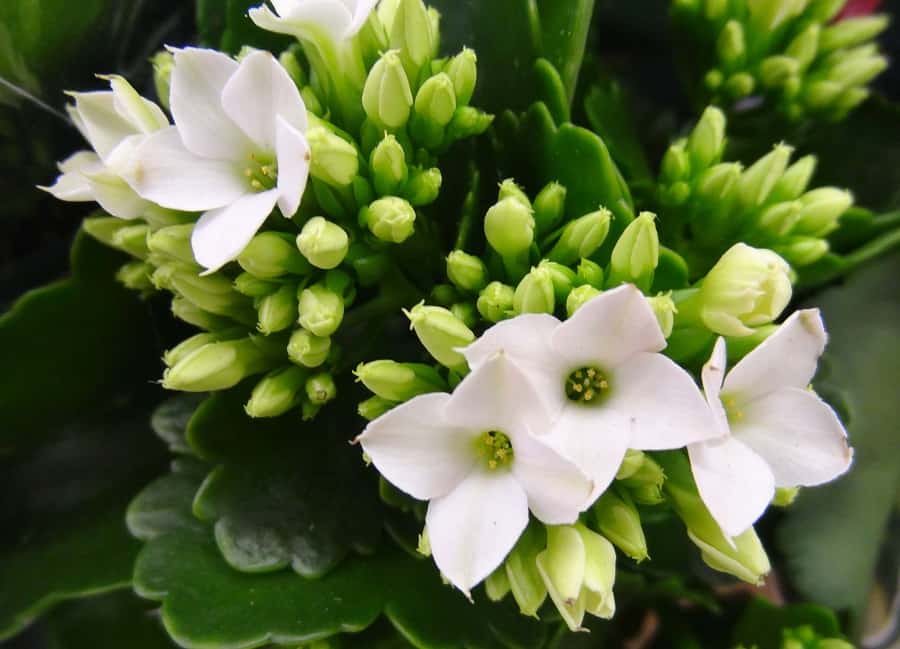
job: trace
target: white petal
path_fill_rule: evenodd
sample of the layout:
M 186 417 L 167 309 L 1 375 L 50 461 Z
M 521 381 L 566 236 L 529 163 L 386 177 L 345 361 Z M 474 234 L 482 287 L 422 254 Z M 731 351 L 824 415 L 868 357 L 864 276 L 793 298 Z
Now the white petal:
M 633 355 L 640 352 L 657 352 L 665 348 L 666 342 L 655 315 L 641 292 L 632 285 L 624 285 L 602 293 L 589 301 L 555 331 L 550 342 L 556 353 L 565 356 L 574 369 L 580 366 L 598 365 L 602 369 L 611 370 Z
M 593 481 L 593 491 L 588 499 L 592 502 L 610 485 L 620 467 L 631 438 L 629 422 L 616 411 L 602 406 L 587 407 L 569 403 L 554 422 L 550 431 L 545 438 L 566 457 L 575 463 Z
M 279 194 L 278 204 L 283 215 L 289 218 L 293 216 L 299 207 L 307 183 L 310 165 L 310 148 L 304 135 L 280 116 L 277 119 L 277 131 L 276 135 L 278 172 L 277 187 Z
M 265 221 L 274 208 L 278 195 L 275 189 L 264 192 L 244 195 L 229 205 L 206 212 L 198 221 L 192 232 L 191 244 L 195 259 L 210 272 L 217 270 L 240 254 Z
M 767 461 L 774 474 L 777 487 L 813 486 L 827 482 L 842 474 L 849 468 L 852 458 L 852 451 L 848 446 L 844 427 L 830 406 L 811 391 L 794 388 L 785 388 L 742 406 L 740 420 L 732 423 L 733 435 L 755 451 Z
M 462 350 L 470 368 L 474 371 L 501 351 L 522 370 L 551 413 L 559 410 L 564 404 L 565 395 L 564 390 L 568 367 L 565 360 L 554 354 L 550 344 L 552 334 L 561 322 L 548 314 L 524 314 L 496 324 L 485 331 L 477 340 Z
M 378 0 L 357 0 L 353 12 L 353 20 L 345 34 L 345 38 L 350 38 L 357 34 L 368 19 L 369 16 L 378 2 Z
M 90 186 L 83 174 L 102 171 L 104 166 L 99 157 L 92 151 L 80 151 L 73 154 L 58 164 L 58 168 L 63 172 L 52 186 L 42 186 L 38 188 L 50 193 L 60 200 L 75 202 L 82 202 L 93 201 L 94 197 Z
M 475 466 L 477 456 L 475 452 L 473 435 L 442 417 L 443 408 L 451 395 L 440 393 L 419 396 L 394 408 L 370 423 L 357 439 L 380 473 L 389 481 L 403 491 L 420 500 L 428 500 L 445 495 L 462 482 Z
M 702 369 L 701 376 L 705 397 L 715 419 L 717 428 L 721 434 L 729 434 L 727 415 L 720 397 L 721 389 L 727 365 L 726 343 L 724 338 L 719 337 L 716 342 L 710 358 Z
M 143 199 L 123 180 L 117 175 L 107 172 L 92 174 L 86 174 L 85 178 L 97 203 L 107 212 L 112 215 L 124 219 L 133 219 L 141 217 L 146 213 L 149 203 Z
M 101 158 L 106 158 L 109 154 L 122 140 L 139 132 L 135 126 L 119 113 L 115 105 L 114 93 L 107 91 L 101 92 L 75 93 L 76 105 L 76 112 L 91 145 Z
M 741 360 L 727 375 L 722 390 L 740 403 L 751 400 L 784 387 L 805 388 L 810 382 L 815 373 L 818 361 L 826 345 L 827 335 L 818 309 L 796 311 L 780 326 L 778 330 Z
M 254 143 L 266 151 L 274 151 L 276 147 L 276 118 L 280 116 L 296 129 L 304 133 L 307 126 L 306 109 L 296 86 L 285 70 L 269 52 L 257 51 L 242 60 L 238 69 L 229 79 L 222 91 L 222 106 L 225 112 L 244 132 Z
M 562 457 L 559 452 L 527 433 L 513 436 L 511 440 L 513 451 L 512 471 L 527 495 L 530 509 L 538 519 L 547 524 L 555 525 L 572 523 L 578 518 L 578 514 L 586 509 L 592 502 L 590 498 L 593 490 L 593 483 L 574 463 Z
M 175 128 L 169 127 L 149 136 L 137 149 L 131 168 L 122 170 L 123 177 L 141 196 L 164 207 L 189 211 L 199 211 L 217 208 L 235 201 L 249 190 L 246 180 L 242 175 L 240 167 L 232 162 L 199 157 L 188 151 L 183 145 Z
M 689 445 L 688 450 L 693 474 L 701 497 L 713 517 L 728 537 L 738 536 L 752 525 L 765 511 L 774 494 L 774 478 L 766 462 L 752 450 L 731 435 L 713 440 Z
M 334 43 L 338 43 L 344 40 L 353 21 L 351 13 L 342 2 L 334 0 L 303 0 L 302 2 L 292 3 L 290 7 L 280 6 L 278 17 L 264 7 L 249 10 L 249 17 L 262 29 L 296 36 L 301 39 L 315 39 L 323 35 Z M 287 9 L 283 13 L 280 9 Z
M 528 508 L 526 495 L 510 471 L 487 472 L 477 471 L 471 474 L 454 490 L 445 496 L 431 501 L 426 516 L 426 524 L 433 557 L 441 573 L 460 590 L 467 593 L 501 564 L 528 523 Z
M 661 354 L 639 353 L 614 371 L 610 378 L 610 395 L 601 407 L 615 410 L 630 422 L 632 435 L 630 448 L 645 450 L 658 450 L 680 448 L 690 443 L 712 438 L 723 434 L 701 392 L 690 375 L 674 362 Z
M 222 92 L 231 76 L 238 68 L 238 63 L 224 54 L 209 49 L 187 48 L 175 51 L 175 65 L 171 79 L 170 104 L 175 123 L 186 148 L 197 155 L 222 160 L 244 160 L 254 148 L 248 138 L 227 115 L 222 104 Z

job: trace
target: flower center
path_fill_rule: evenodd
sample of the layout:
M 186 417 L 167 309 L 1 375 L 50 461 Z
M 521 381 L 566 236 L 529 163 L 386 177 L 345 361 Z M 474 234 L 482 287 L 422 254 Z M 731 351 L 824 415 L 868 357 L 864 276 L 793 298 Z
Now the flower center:
M 568 399 L 575 402 L 593 405 L 600 402 L 602 398 L 609 390 L 609 383 L 607 377 L 598 367 L 582 367 L 572 372 L 565 381 L 565 392 Z
M 502 432 L 494 431 L 489 431 L 482 434 L 477 441 L 477 453 L 488 469 L 493 471 L 499 468 L 508 466 L 512 462 L 514 455 L 512 445 L 508 436 Z
M 271 189 L 276 186 L 277 176 L 277 163 L 274 156 L 268 154 L 256 153 L 251 153 L 244 171 L 244 175 L 248 180 L 252 190 L 259 192 Z
M 727 418 L 732 423 L 741 421 L 744 417 L 743 411 L 739 409 L 738 405 L 734 397 L 725 396 L 721 396 L 721 401 L 725 410 Z

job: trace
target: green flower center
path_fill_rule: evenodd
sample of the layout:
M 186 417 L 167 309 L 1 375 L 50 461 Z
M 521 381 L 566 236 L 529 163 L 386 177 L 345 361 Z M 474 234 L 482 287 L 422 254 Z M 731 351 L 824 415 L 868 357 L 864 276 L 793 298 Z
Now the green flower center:
M 606 375 L 598 367 L 582 367 L 572 372 L 565 381 L 565 392 L 569 400 L 579 403 L 592 405 L 600 402 L 609 389 L 609 382 Z
M 508 436 L 502 432 L 494 431 L 488 431 L 479 436 L 477 443 L 477 453 L 487 468 L 492 471 L 507 466 L 512 462 L 514 455 L 512 445 Z
M 277 163 L 275 157 L 269 154 L 251 153 L 244 171 L 244 175 L 248 180 L 253 191 L 259 192 L 271 189 L 276 186 L 277 178 Z
M 739 407 L 734 397 L 722 395 L 720 398 L 726 413 L 729 422 L 734 423 L 741 421 L 744 417 L 744 413 Z

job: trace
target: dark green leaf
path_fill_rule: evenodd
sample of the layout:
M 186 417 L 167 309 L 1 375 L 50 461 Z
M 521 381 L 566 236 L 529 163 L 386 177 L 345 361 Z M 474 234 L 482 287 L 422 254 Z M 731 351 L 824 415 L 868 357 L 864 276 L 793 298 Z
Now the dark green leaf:
M 827 608 L 809 604 L 797 604 L 779 607 L 761 598 L 755 598 L 749 603 L 734 630 L 733 643 L 749 647 L 754 646 L 758 649 L 781 649 L 783 630 L 804 626 L 809 626 L 818 634 L 824 638 L 835 638 L 840 636 L 840 626 L 834 613 Z
M 190 453 L 191 449 L 185 438 L 187 427 L 190 419 L 199 405 L 205 398 L 206 394 L 183 393 L 170 398 L 158 406 L 153 413 L 150 423 L 154 431 L 169 447 L 172 452 L 181 454 Z
M 260 29 L 247 16 L 248 9 L 260 5 L 260 0 L 197 0 L 196 18 L 201 43 L 235 55 L 243 46 L 248 46 L 278 52 L 288 47 L 292 41 L 290 38 Z
M 584 50 L 594 6 L 594 0 L 537 0 L 538 13 L 540 17 L 542 54 L 559 72 L 567 96 L 567 105 L 571 105 L 584 55 Z

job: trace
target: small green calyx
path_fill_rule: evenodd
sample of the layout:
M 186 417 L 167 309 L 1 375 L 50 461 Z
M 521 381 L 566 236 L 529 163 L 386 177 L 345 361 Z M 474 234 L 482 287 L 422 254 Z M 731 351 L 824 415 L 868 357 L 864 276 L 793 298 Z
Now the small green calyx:
M 478 455 L 489 470 L 493 471 L 503 467 L 508 467 L 511 463 L 514 457 L 512 445 L 508 436 L 502 432 L 494 431 L 487 431 L 478 438 L 477 447 Z
M 568 399 L 575 402 L 593 405 L 599 403 L 609 388 L 609 382 L 605 374 L 596 367 L 583 367 L 571 372 L 565 383 L 565 391 Z
M 276 186 L 277 178 L 277 162 L 273 156 L 267 154 L 257 153 L 251 153 L 244 171 L 244 175 L 248 180 L 251 187 L 254 191 L 259 192 L 272 189 Z

